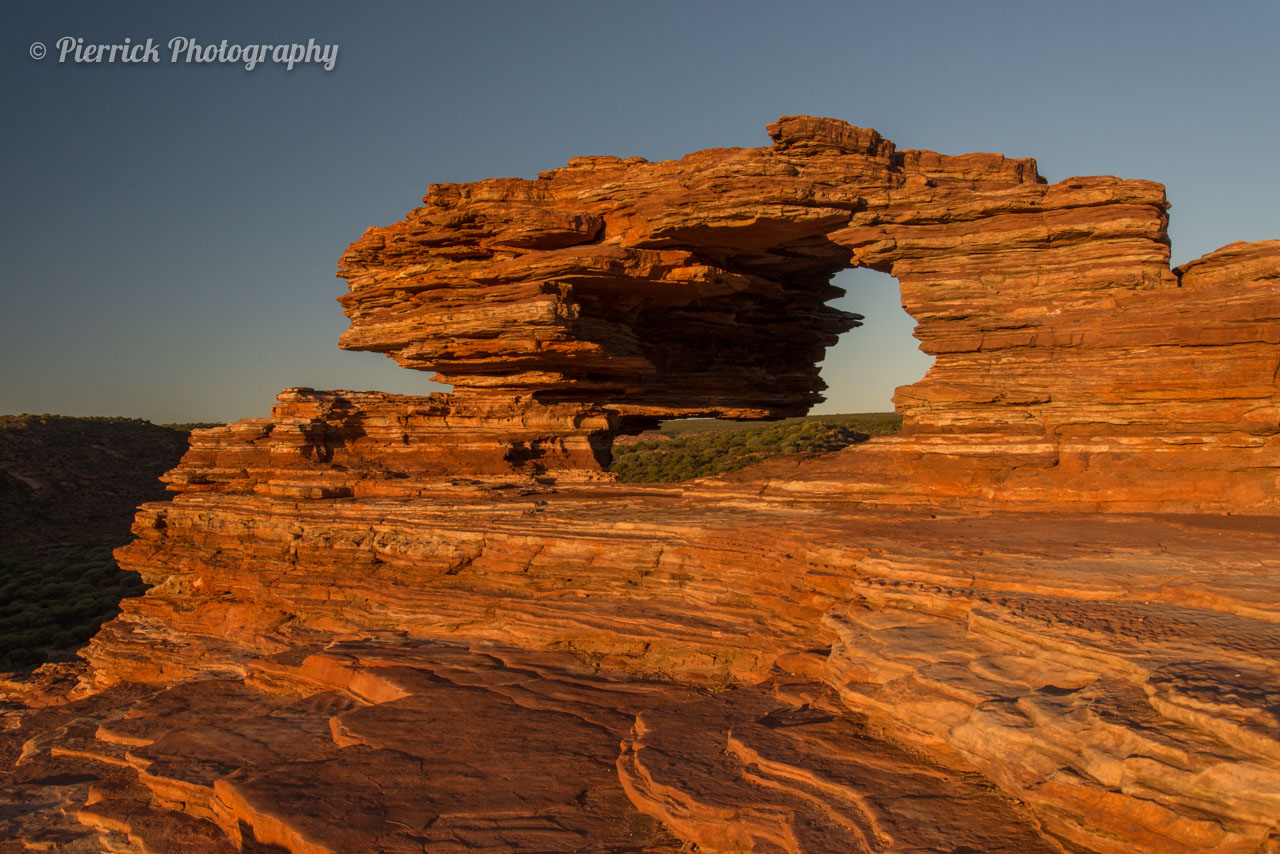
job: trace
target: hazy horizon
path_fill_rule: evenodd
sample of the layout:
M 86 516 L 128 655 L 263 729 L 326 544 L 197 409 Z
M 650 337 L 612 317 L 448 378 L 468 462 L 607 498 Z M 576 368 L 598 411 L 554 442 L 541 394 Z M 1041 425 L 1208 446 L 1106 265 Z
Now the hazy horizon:
M 160 423 L 228 420 L 266 415 L 277 391 L 294 385 L 425 394 L 445 389 L 377 354 L 340 352 L 342 281 L 334 277 L 337 257 L 369 226 L 389 225 L 418 204 L 429 183 L 525 177 L 588 153 L 672 159 L 702 148 L 768 145 L 765 124 L 784 114 L 824 114 L 876 129 L 900 147 L 1034 157 L 1050 183 L 1078 175 L 1109 174 L 1162 181 L 1171 202 L 1172 263 L 1180 264 L 1234 241 L 1280 238 L 1280 173 L 1272 162 L 1280 121 L 1275 33 L 1280 30 L 1280 6 L 1260 2 L 1210 9 L 1194 3 L 955 4 L 745 3 L 617 5 L 577 2 L 535 4 L 291 3 L 179 7 L 164 3 L 10 2 L 1 60 L 5 72 L 4 197 L 9 225 L 2 238 L 9 269 L 0 345 L 7 370 L 0 381 L 0 412 L 141 417 Z M 830 351 L 821 373 L 831 388 L 818 413 L 887 411 L 893 388 L 919 379 L 930 360 L 918 350 L 891 276 L 848 270 L 834 280 L 851 292 L 835 304 L 867 316 Z M 171 37 L 237 44 L 316 43 L 338 45 L 334 67 L 168 62 Z M 163 63 L 59 63 L 61 37 L 85 38 L 85 44 L 156 41 Z

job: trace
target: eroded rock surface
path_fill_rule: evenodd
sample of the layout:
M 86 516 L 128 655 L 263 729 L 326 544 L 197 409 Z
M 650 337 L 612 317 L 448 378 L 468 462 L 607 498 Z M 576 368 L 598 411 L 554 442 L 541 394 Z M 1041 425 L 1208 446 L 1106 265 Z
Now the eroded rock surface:
M 770 148 L 704 150 L 674 161 L 588 157 L 531 179 L 436 185 L 402 223 L 369 230 L 341 259 L 350 292 L 341 300 L 352 323 L 341 346 L 387 353 L 407 367 L 436 371 L 462 400 L 475 396 L 587 402 L 621 414 L 624 428 L 647 416 L 719 415 L 736 418 L 801 414 L 821 399 L 817 363 L 837 335 L 858 321 L 823 304 L 840 292 L 827 283 L 836 270 L 863 265 L 895 276 L 922 350 L 937 359 L 922 381 L 899 389 L 895 401 L 904 418 L 903 436 L 841 461 L 838 490 L 866 499 L 1008 504 L 1034 501 L 1132 510 L 1276 508 L 1280 419 L 1275 380 L 1280 366 L 1280 241 L 1233 245 L 1171 271 L 1164 188 L 1150 181 L 1087 176 L 1047 185 L 1030 159 L 898 150 L 876 132 L 826 118 L 786 117 L 769 126 Z M 791 481 L 823 480 L 806 471 Z
M 669 163 L 582 157 L 537 179 L 436 186 L 404 223 L 370 231 L 343 256 L 349 348 L 382 351 L 455 384 L 453 394 L 424 397 L 287 389 L 270 417 L 197 432 L 184 462 L 166 477 L 175 500 L 142 506 L 120 561 L 154 586 L 93 638 L 81 672 L 50 671 L 8 690 L 0 851 L 234 852 L 569 851 L 656 852 L 1277 852 L 1280 844 L 1280 532 L 1277 516 L 1280 241 L 1231 245 L 1178 270 L 1169 270 L 1164 189 L 1150 182 L 1088 177 L 1047 185 L 1029 160 L 897 150 L 876 133 L 831 120 L 792 116 L 770 126 L 771 148 L 703 151 Z M 611 438 L 674 414 L 763 418 L 802 412 L 820 396 L 815 361 L 853 318 L 825 307 L 832 272 L 858 263 L 894 274 L 935 367 L 896 397 L 905 431 L 832 454 L 788 457 L 707 481 L 666 487 L 616 484 L 605 471 Z

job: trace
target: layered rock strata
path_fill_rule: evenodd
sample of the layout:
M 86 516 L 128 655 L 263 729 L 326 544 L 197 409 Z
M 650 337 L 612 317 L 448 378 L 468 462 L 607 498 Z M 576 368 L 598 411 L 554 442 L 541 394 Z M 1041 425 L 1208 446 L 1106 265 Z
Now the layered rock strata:
M 645 814 L 704 851 L 939 851 L 1266 852 L 1280 813 L 1280 731 L 1274 713 L 1280 669 L 1280 526 L 1259 518 L 1024 515 L 962 516 L 720 502 L 696 490 L 641 493 L 593 489 L 587 494 L 556 493 L 408 509 L 400 502 L 200 496 L 144 515 L 138 540 L 120 555 L 157 585 L 98 635 L 88 651 L 97 685 L 79 705 L 58 706 L 22 723 L 20 781 L 77 781 L 64 809 L 93 826 L 141 839 L 173 832 L 174 812 L 212 824 L 211 839 L 267 839 L 289 851 L 402 850 L 338 810 L 305 810 L 294 790 L 320 798 L 333 774 L 368 791 L 350 794 L 359 811 L 422 829 L 376 787 L 389 779 L 420 792 L 453 828 L 489 797 L 487 775 L 518 775 L 549 743 L 573 744 L 576 719 L 556 718 L 507 743 L 509 703 L 530 709 L 575 685 L 611 711 L 591 762 L 617 764 L 615 781 L 639 813 L 618 806 L 537 850 L 633 849 L 600 834 L 619 820 L 640 827 Z M 473 780 L 475 791 L 427 775 L 414 784 L 387 763 L 405 752 Z M 396 701 L 369 719 L 367 742 L 396 754 L 365 758 L 345 733 L 344 715 Z M 488 686 L 507 697 L 461 707 L 452 685 Z M 507 745 L 505 761 L 464 746 L 488 738 Z M 416 731 L 402 747 L 386 741 L 391 724 Z M 605 779 L 549 766 L 587 789 Z M 485 809 L 534 820 L 510 802 Z
M 1091 177 L 1046 185 L 1030 160 L 898 150 L 874 132 L 826 119 L 788 117 L 770 126 L 771 148 L 704 151 L 667 163 L 585 157 L 537 178 L 436 186 L 404 223 L 370 231 L 343 256 L 349 348 L 386 352 L 408 367 L 435 370 L 455 391 L 423 398 L 291 388 L 271 415 L 195 433 L 185 461 L 167 476 L 175 500 L 142 506 L 120 561 L 154 586 L 93 638 L 84 672 L 29 686 L 5 718 L 7 850 L 381 852 L 419 851 L 990 852 L 1274 852 L 1280 849 L 1280 585 L 1276 434 L 1280 241 L 1234 245 L 1171 271 L 1163 188 L 1150 182 Z M 856 318 L 827 308 L 832 272 L 859 264 L 894 274 L 935 367 L 896 397 L 905 430 L 832 455 L 791 457 L 693 485 L 618 485 L 605 473 L 611 437 L 671 416 L 774 417 L 802 412 L 821 395 L 816 360 Z
M 771 148 L 707 150 L 656 164 L 637 158 L 577 158 L 532 180 L 507 179 L 434 187 L 403 223 L 368 230 L 340 262 L 351 292 L 341 300 L 352 323 L 341 346 L 383 352 L 468 394 L 592 402 L 621 415 L 624 429 L 653 416 L 761 417 L 799 414 L 821 398 L 821 353 L 857 320 L 823 305 L 840 292 L 828 283 L 834 271 L 861 265 L 895 276 L 922 350 L 936 358 L 925 379 L 897 391 L 904 437 L 851 460 L 843 491 L 883 501 L 886 472 L 894 494 L 912 491 L 911 501 L 979 497 L 989 503 L 1039 501 L 1136 510 L 1276 508 L 1280 353 L 1280 241 L 1233 245 L 1171 271 L 1164 188 L 1154 182 L 1091 176 L 1047 185 L 1030 159 L 899 150 L 875 132 L 827 119 L 788 116 L 769 126 Z
M 524 485 L 539 481 L 601 480 L 618 417 L 595 406 L 570 404 L 542 405 L 528 398 L 478 399 L 442 394 L 414 397 L 371 392 L 326 391 L 300 388 L 281 391 L 269 419 L 245 419 L 217 428 L 193 431 L 191 447 L 179 466 L 164 477 L 172 490 L 184 493 L 254 494 L 286 498 L 392 497 L 411 498 L 450 487 Z

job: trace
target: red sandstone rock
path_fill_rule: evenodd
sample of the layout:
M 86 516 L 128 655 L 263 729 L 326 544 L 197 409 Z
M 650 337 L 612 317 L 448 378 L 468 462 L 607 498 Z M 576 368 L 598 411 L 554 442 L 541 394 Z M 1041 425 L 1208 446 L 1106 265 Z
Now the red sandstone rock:
M 589 851 L 820 852 L 1268 852 L 1280 850 L 1280 528 L 1273 515 L 1201 516 L 1194 511 L 1273 514 L 1277 509 L 1280 241 L 1233 245 L 1170 271 L 1162 187 L 1148 182 L 1086 177 L 1045 185 L 1030 160 L 898 150 L 875 132 L 827 119 L 789 116 L 770 126 L 772 148 L 703 151 L 669 163 L 582 157 L 537 178 L 436 186 L 404 223 L 370 231 L 343 256 L 349 348 L 385 351 L 406 366 L 439 371 L 455 393 L 425 397 L 288 389 L 270 417 L 197 432 L 184 462 L 167 476 L 175 500 L 142 507 L 119 561 L 154 585 L 91 641 L 82 682 L 8 686 L 0 836 L 66 851 Z M 802 412 L 820 396 L 815 361 L 853 318 L 827 308 L 831 272 L 858 264 L 893 273 L 935 367 L 896 397 L 906 429 L 835 454 L 786 458 L 690 486 L 622 486 L 603 473 L 610 437 L 668 415 L 770 416 Z
M 386 352 L 405 366 L 431 370 L 466 394 L 584 402 L 624 416 L 618 426 L 638 425 L 633 416 L 718 415 L 737 417 L 798 414 L 821 398 L 816 366 L 824 350 L 854 320 L 822 305 L 838 292 L 826 283 L 836 269 L 865 265 L 897 277 L 923 350 L 937 358 L 923 381 L 897 390 L 896 406 L 905 417 L 903 439 L 878 441 L 851 461 L 840 490 L 879 500 L 882 493 L 1002 504 L 1040 502 L 1139 510 L 1276 508 L 1279 416 L 1275 378 L 1280 366 L 1280 241 L 1233 245 L 1171 272 L 1164 188 L 1151 182 L 1098 177 L 1043 183 L 1032 160 L 897 150 L 877 133 L 830 119 L 787 117 L 770 126 L 771 149 L 714 149 L 667 162 L 581 157 L 532 181 L 510 179 L 434 187 L 403 223 L 368 231 L 341 260 L 351 293 L 341 299 L 352 322 L 341 346 Z
M 569 404 L 543 405 L 531 398 L 493 399 L 437 394 L 421 398 L 370 392 L 326 391 L 299 388 L 282 391 L 269 419 L 246 419 L 218 428 L 193 431 L 191 447 L 179 466 L 164 477 L 172 490 L 188 493 L 207 492 L 249 493 L 296 499 L 387 496 L 407 498 L 479 480 L 490 486 L 527 484 L 548 475 L 560 480 L 601 479 L 617 417 L 596 407 Z
M 1272 520 L 1041 515 L 937 518 L 829 505 L 784 508 L 771 501 L 726 503 L 700 490 L 636 492 L 597 486 L 585 492 L 423 505 L 410 514 L 397 502 L 285 502 L 265 497 L 193 496 L 168 508 L 121 557 L 159 585 L 100 633 L 89 650 L 98 682 L 234 679 L 283 695 L 337 690 L 364 703 L 399 703 L 414 691 L 368 672 L 353 674 L 343 654 L 302 655 L 314 639 L 372 637 L 407 663 L 428 654 L 404 638 L 483 639 L 533 650 L 532 662 L 563 649 L 606 673 L 632 673 L 713 685 L 756 683 L 782 668 L 826 683 L 887 742 L 861 743 L 884 771 L 867 797 L 893 802 L 883 774 L 919 775 L 910 764 L 883 765 L 893 743 L 931 752 L 946 788 L 979 771 L 1025 803 L 1050 834 L 1092 851 L 1251 851 L 1267 833 L 1280 802 L 1280 756 L 1269 688 L 1280 676 L 1278 529 Z M 713 851 L 718 833 L 760 835 L 761 814 L 808 822 L 787 797 L 764 796 L 751 781 L 705 783 L 754 795 L 735 823 L 677 784 L 697 785 L 702 774 L 677 755 L 658 801 L 632 769 L 623 778 L 641 808 Z M 978 850 L 1033 851 L 1012 831 L 1002 840 L 985 838 Z M 113 744 L 139 739 L 127 720 L 97 730 Z M 328 734 L 339 746 L 359 741 L 344 724 Z M 822 833 L 785 850 L 827 850 Z M 629 727 L 625 710 L 606 714 L 611 727 Z M 847 746 L 845 763 L 873 762 Z M 706 734 L 722 750 L 730 735 Z M 474 753 L 478 774 L 491 763 Z M 234 710 L 230 697 L 210 705 Z
M 421 496 L 443 488 L 600 478 L 613 436 L 674 415 L 762 416 L 797 414 L 820 399 L 816 362 L 853 319 L 822 304 L 839 292 L 827 280 L 838 269 L 861 264 L 896 276 L 923 350 L 937 357 L 925 379 L 896 393 L 904 433 L 851 448 L 831 462 L 739 475 L 787 498 L 832 496 L 888 504 L 1177 511 L 1275 510 L 1280 503 L 1280 415 L 1275 378 L 1280 369 L 1280 241 L 1232 245 L 1171 272 L 1163 189 L 1152 182 L 1080 177 L 1047 186 L 1030 160 L 896 150 L 876 133 L 832 120 L 792 116 L 770 126 L 773 148 L 710 150 L 665 163 L 582 157 L 531 182 L 512 179 L 435 187 L 404 223 L 368 231 L 342 258 L 350 293 L 342 299 L 352 323 L 341 346 L 387 352 L 408 367 L 436 370 L 456 392 L 418 399 L 364 392 L 286 391 L 269 420 L 251 419 L 201 434 L 169 483 L 182 491 L 225 490 L 301 498 Z

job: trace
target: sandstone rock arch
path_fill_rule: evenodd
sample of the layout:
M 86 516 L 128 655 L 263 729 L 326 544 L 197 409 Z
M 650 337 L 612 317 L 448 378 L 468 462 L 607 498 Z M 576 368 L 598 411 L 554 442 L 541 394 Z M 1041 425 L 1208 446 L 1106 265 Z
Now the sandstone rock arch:
M 899 150 L 876 132 L 831 119 L 791 116 L 769 125 L 770 148 L 706 150 L 670 162 L 585 156 L 531 180 L 505 179 L 435 186 L 403 223 L 368 230 L 340 262 L 351 292 L 340 299 L 351 322 L 340 346 L 386 353 L 406 367 L 436 371 L 460 405 L 500 406 L 531 413 L 561 406 L 561 443 L 594 416 L 597 450 L 614 430 L 635 430 L 661 417 L 769 418 L 801 414 L 821 398 L 817 364 L 825 348 L 859 319 L 827 306 L 834 271 L 860 265 L 895 276 L 934 368 L 896 400 L 910 443 L 879 443 L 899 456 L 881 473 L 895 492 L 929 480 L 916 494 L 983 500 L 1069 500 L 1134 509 L 1172 506 L 1225 489 L 1222 505 L 1274 506 L 1280 313 L 1273 287 L 1280 243 L 1236 244 L 1178 270 L 1170 270 L 1165 189 L 1155 182 L 1092 176 L 1047 184 L 1031 159 Z

